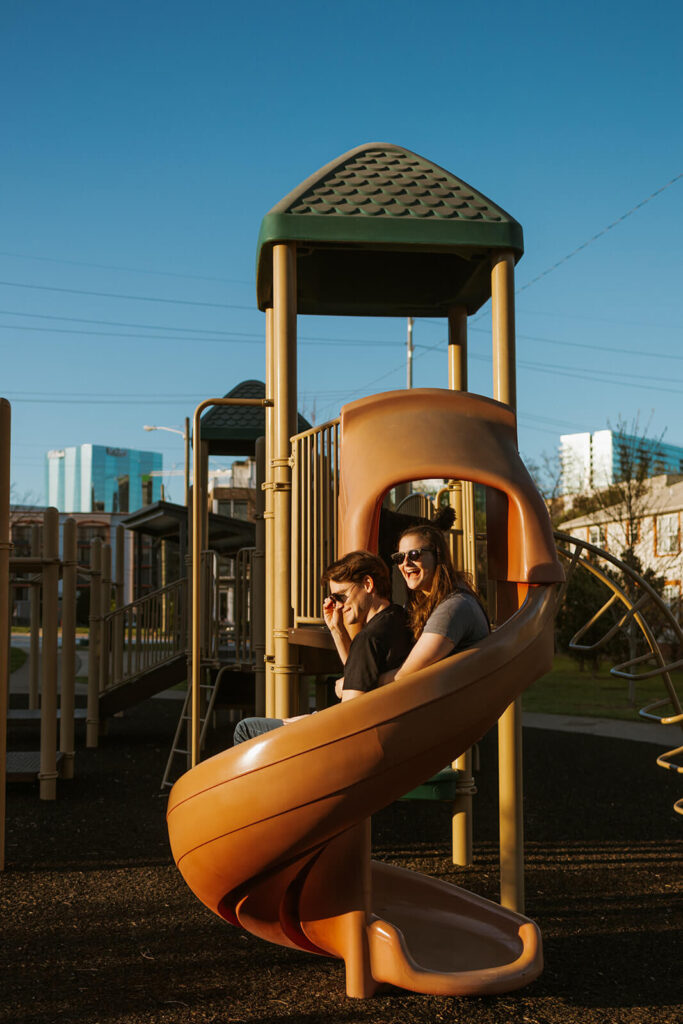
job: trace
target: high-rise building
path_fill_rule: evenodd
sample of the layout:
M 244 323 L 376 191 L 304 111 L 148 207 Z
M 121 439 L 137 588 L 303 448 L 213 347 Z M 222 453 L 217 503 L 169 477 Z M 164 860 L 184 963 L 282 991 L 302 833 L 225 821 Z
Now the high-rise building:
M 161 498 L 162 453 L 88 444 L 81 445 L 51 450 L 46 455 L 46 492 L 49 504 L 62 512 L 93 512 L 130 513 Z
M 607 429 L 600 431 L 562 435 L 560 439 L 560 454 L 563 494 L 577 494 L 592 490 L 603 489 L 624 478 L 641 460 L 648 468 L 647 476 L 652 477 L 663 474 L 683 474 L 683 447 L 667 444 L 655 439 L 646 438 Z

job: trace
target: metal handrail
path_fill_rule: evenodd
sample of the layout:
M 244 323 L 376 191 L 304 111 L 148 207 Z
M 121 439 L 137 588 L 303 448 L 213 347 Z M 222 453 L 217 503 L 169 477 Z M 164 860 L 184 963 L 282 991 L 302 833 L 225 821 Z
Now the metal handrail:
M 169 661 L 187 650 L 187 579 L 182 578 L 102 616 L 102 690 L 108 690 L 132 679 L 143 672 Z
M 253 584 L 253 561 L 254 547 L 246 547 L 238 550 L 236 558 L 235 583 L 235 656 L 237 663 L 251 666 L 255 664 L 255 655 L 252 614 L 253 602 L 252 588 Z

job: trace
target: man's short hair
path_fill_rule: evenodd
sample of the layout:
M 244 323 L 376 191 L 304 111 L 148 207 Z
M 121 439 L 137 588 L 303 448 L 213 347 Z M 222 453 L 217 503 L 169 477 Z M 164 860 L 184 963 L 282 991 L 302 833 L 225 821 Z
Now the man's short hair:
M 379 556 L 364 550 L 358 550 L 349 553 L 329 565 L 325 570 L 321 578 L 321 583 L 324 588 L 330 580 L 337 582 L 351 582 L 359 584 L 368 576 L 372 577 L 377 595 L 382 599 L 391 600 L 391 581 L 387 566 Z

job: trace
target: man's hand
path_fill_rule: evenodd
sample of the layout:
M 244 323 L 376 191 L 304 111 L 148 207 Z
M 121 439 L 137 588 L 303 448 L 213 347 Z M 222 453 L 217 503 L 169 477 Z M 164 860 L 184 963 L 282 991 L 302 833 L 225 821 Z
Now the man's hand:
M 309 716 L 305 715 L 298 715 L 300 716 L 295 716 L 283 719 L 283 724 L 285 725 L 290 724 Z
M 343 625 L 343 606 L 341 606 L 329 596 L 323 601 L 323 615 L 326 626 L 333 633 L 339 633 Z

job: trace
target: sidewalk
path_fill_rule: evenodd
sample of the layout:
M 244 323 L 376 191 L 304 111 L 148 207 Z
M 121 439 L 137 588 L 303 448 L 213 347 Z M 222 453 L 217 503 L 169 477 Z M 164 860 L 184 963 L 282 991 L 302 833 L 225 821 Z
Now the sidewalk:
M 528 728 L 593 735 L 599 737 L 623 739 L 648 743 L 670 748 L 680 745 L 682 733 L 680 727 L 664 725 L 637 719 L 634 711 L 634 721 L 554 714 L 524 712 L 522 718 L 523 726 Z

